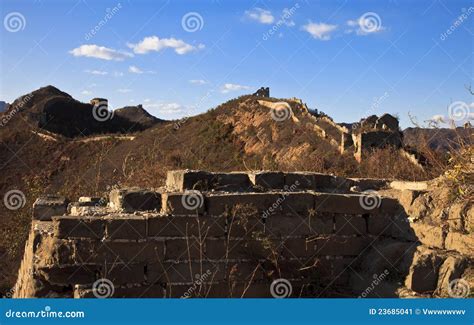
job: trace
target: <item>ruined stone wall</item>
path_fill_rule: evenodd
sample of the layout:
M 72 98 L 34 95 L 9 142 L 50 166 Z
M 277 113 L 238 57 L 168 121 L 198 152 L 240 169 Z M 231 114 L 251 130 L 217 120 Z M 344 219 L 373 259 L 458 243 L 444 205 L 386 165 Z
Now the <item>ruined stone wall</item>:
M 209 173 L 198 171 L 176 171 L 168 174 L 166 187 L 158 190 L 130 189 L 113 189 L 108 199 L 82 198 L 68 207 L 68 212 L 58 215 L 65 202 L 57 198 L 43 198 L 35 203 L 35 217 L 15 290 L 15 297 L 267 297 L 282 295 L 296 297 L 339 297 L 358 296 L 376 272 L 390 272 L 392 284 L 406 279 L 410 289 L 426 290 L 426 287 L 417 288 L 416 276 L 427 269 L 410 270 L 411 262 L 416 255 L 420 237 L 429 238 L 431 247 L 444 249 L 444 245 L 427 235 L 438 229 L 413 230 L 398 200 L 363 190 L 370 189 L 382 191 L 391 185 L 382 180 L 349 179 L 314 173 Z M 448 255 L 455 259 L 459 255 L 445 253 L 445 259 L 437 258 L 436 282 L 439 269 Z
M 383 148 L 389 146 L 393 146 L 397 148 L 402 148 L 402 140 L 400 132 L 386 131 L 369 131 L 371 132 L 353 133 L 352 135 L 354 147 L 354 155 L 357 161 L 361 161 L 363 152 L 376 148 Z

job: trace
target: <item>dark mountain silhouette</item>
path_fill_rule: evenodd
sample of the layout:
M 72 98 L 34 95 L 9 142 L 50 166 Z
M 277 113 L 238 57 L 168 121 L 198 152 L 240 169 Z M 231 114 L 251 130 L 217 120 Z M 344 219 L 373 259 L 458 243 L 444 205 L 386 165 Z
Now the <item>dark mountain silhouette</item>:
M 141 131 L 161 121 L 159 120 L 150 118 L 150 116 L 145 110 L 132 108 L 130 113 L 124 113 L 125 109 L 115 114 L 108 112 L 106 106 L 95 106 L 91 104 L 79 102 L 66 93 L 52 86 L 46 86 L 21 97 L 14 101 L 8 110 L 16 110 L 32 124 L 42 129 L 71 138 L 79 136 L 85 136 L 110 133 L 127 133 Z
M 466 128 L 459 127 L 454 129 L 444 128 L 423 128 L 416 127 L 412 128 L 408 128 L 403 131 L 404 139 L 404 143 L 409 146 L 415 148 L 419 148 L 428 147 L 429 149 L 445 153 L 452 150 L 458 149 L 460 145 L 472 143 L 472 138 L 474 134 L 474 129 L 470 128 Z
M 128 106 L 121 108 L 115 110 L 114 112 L 115 116 L 117 116 L 127 120 L 140 126 L 144 129 L 151 127 L 156 124 L 164 121 L 153 116 L 146 111 L 141 104 L 137 106 Z
M 0 101 L 0 113 L 5 111 L 9 108 L 8 107 L 9 104 L 4 101 Z

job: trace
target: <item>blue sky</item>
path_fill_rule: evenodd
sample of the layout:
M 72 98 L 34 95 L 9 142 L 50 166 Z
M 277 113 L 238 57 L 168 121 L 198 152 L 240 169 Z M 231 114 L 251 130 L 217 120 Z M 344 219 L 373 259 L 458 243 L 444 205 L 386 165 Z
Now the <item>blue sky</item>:
M 339 122 L 352 122 L 370 114 L 395 113 L 399 115 L 403 127 L 410 126 L 408 111 L 421 122 L 437 115 L 447 116 L 449 103 L 461 101 L 473 111 L 472 98 L 464 87 L 473 82 L 473 62 L 474 4 L 469 0 L 417 1 L 388 0 L 384 1 L 225 1 L 221 0 L 197 1 L 93 1 L 89 0 L 53 1 L 42 0 L 20 1 L 2 0 L 0 6 L 3 23 L 1 30 L 0 99 L 10 102 L 17 97 L 49 83 L 85 102 L 94 97 L 107 97 L 113 108 L 142 103 L 156 117 L 169 119 L 198 114 L 231 98 L 254 91 L 261 86 L 269 86 L 273 97 L 301 97 L 310 107 L 322 110 Z

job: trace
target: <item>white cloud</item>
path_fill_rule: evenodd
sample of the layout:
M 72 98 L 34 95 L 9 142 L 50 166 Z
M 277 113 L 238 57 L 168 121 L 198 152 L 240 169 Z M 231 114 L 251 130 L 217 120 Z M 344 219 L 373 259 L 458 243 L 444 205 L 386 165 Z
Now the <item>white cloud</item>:
M 357 20 L 348 20 L 347 23 L 348 26 L 353 27 L 359 26 L 359 24 Z
M 134 53 L 141 54 L 145 54 L 151 51 L 155 51 L 157 52 L 167 48 L 172 48 L 177 54 L 182 55 L 195 51 L 202 49 L 205 47 L 202 43 L 196 46 L 191 45 L 181 40 L 173 38 L 160 38 L 156 36 L 149 36 L 151 37 L 146 37 L 140 42 L 136 44 L 128 43 L 127 46 L 132 49 Z
M 116 77 L 121 77 L 125 74 L 123 72 L 115 71 L 114 70 L 113 76 Z
M 138 67 L 136 66 L 129 66 L 129 68 L 128 70 L 130 73 L 141 74 L 145 73 L 150 74 L 154 74 L 157 72 L 149 70 L 148 71 L 144 71 Z
M 108 73 L 109 72 L 98 70 L 85 70 L 85 72 L 90 74 L 97 75 L 107 75 Z
M 105 47 L 92 44 L 90 45 L 82 45 L 74 49 L 69 52 L 74 56 L 79 57 L 89 57 L 107 60 L 121 61 L 125 59 L 133 56 L 133 54 L 126 52 L 120 51 Z
M 122 89 L 117 89 L 118 92 L 123 93 L 128 93 L 132 91 L 131 89 L 125 88 L 120 88 Z
M 261 9 L 263 8 L 255 8 L 253 9 L 245 12 L 246 17 L 247 17 L 253 20 L 257 21 L 262 24 L 271 24 L 273 23 L 275 19 L 271 12 L 272 11 Z
M 201 79 L 193 79 L 188 81 L 191 83 L 197 85 L 203 85 L 209 83 L 205 80 Z
M 183 111 L 184 107 L 181 105 L 175 102 L 154 102 L 149 99 L 144 100 L 144 105 L 145 109 L 149 110 L 153 110 L 157 112 L 159 114 L 168 115 L 180 113 Z
M 136 66 L 129 66 L 128 72 L 129 71 L 131 73 L 141 74 L 144 72 L 141 69 Z
M 251 87 L 237 84 L 227 83 L 223 85 L 221 89 L 221 93 L 228 93 L 232 91 L 248 90 Z
M 287 8 L 284 8 L 282 12 L 282 17 L 281 19 L 286 26 L 291 27 L 295 26 L 295 22 L 289 18 L 293 15 L 293 14 L 291 10 Z
M 445 116 L 441 115 L 434 115 L 434 117 L 433 115 L 429 121 L 435 122 L 438 123 L 446 123 L 446 119 Z
M 91 91 L 87 90 L 83 90 L 81 93 L 81 94 L 86 95 L 90 95 L 93 93 Z
M 331 37 L 330 34 L 337 29 L 337 25 L 333 25 L 324 23 L 314 23 L 310 21 L 309 23 L 303 26 L 302 25 L 302 29 L 312 35 L 313 38 L 321 40 L 330 40 Z
M 383 27 L 379 16 L 375 15 L 365 16 L 364 15 L 354 20 L 349 20 L 345 23 L 351 28 L 346 29 L 345 33 L 351 33 L 356 32 L 357 35 L 362 36 L 381 32 L 385 30 L 385 27 Z

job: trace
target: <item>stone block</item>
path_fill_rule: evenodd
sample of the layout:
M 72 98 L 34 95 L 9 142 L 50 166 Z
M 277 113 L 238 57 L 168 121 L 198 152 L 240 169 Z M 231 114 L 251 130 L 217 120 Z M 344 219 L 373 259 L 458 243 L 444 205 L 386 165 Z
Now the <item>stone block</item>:
M 170 260 L 179 261 L 186 260 L 205 259 L 205 241 L 194 238 L 188 238 L 184 239 L 167 239 L 165 242 L 165 260 Z
M 284 249 L 282 251 L 283 256 L 288 258 L 301 257 L 306 257 L 327 255 L 332 256 L 357 256 L 367 251 L 371 241 L 369 238 L 361 237 L 330 235 L 327 236 L 321 236 L 313 238 L 303 238 L 287 239 L 283 244 Z
M 130 263 L 128 264 L 114 263 L 109 265 L 102 265 L 101 267 L 100 278 L 104 278 L 109 280 L 116 286 L 130 284 L 137 284 L 142 283 L 146 281 L 147 264 L 145 263 Z
M 262 282 L 248 284 L 246 283 L 240 282 L 231 284 L 227 283 L 221 283 L 211 286 L 208 290 L 208 297 L 221 298 L 273 298 L 270 290 L 271 282 Z M 297 297 L 294 291 L 292 297 Z
M 264 233 L 266 225 L 265 226 L 264 219 L 259 215 L 248 215 L 244 213 L 236 213 L 236 214 L 222 218 L 226 220 L 225 235 L 231 237 L 251 237 L 255 233 Z
M 253 185 L 251 182 L 247 173 L 235 172 L 230 173 L 216 173 L 212 174 L 210 186 L 210 190 L 233 192 L 241 192 L 250 191 L 253 189 Z
M 270 237 L 280 238 L 290 236 L 304 236 L 322 234 L 329 234 L 333 232 L 333 226 L 334 224 L 332 215 L 330 215 L 319 213 L 319 214 L 304 217 L 299 215 L 292 216 L 282 215 L 274 215 L 267 218 L 264 225 L 264 234 Z
M 37 268 L 37 273 L 40 279 L 43 279 L 49 283 L 55 285 L 63 285 L 65 286 L 79 284 L 92 284 L 96 279 L 96 275 L 101 270 L 100 266 L 96 265 L 84 264 L 68 266 L 61 266 L 41 267 Z
M 285 173 L 284 177 L 285 181 L 286 190 L 289 191 L 315 190 L 315 173 Z
M 105 206 L 107 201 L 105 198 L 97 197 L 80 197 L 77 203 L 78 206 Z
M 149 264 L 147 268 L 147 283 L 187 283 L 191 284 L 198 280 L 204 282 L 218 281 L 226 278 L 225 270 L 219 268 L 219 264 L 207 261 L 185 261 L 181 262 L 175 262 L 153 263 Z
M 165 214 L 177 216 L 182 215 L 200 215 L 204 214 L 205 210 L 205 199 L 204 194 L 199 191 L 191 190 L 180 193 L 166 193 L 162 194 L 162 204 L 163 210 L 161 211 Z
M 145 279 L 145 264 L 128 264 L 112 263 L 107 265 L 87 264 L 72 265 L 60 267 L 56 266 L 48 267 L 42 267 L 38 268 L 38 273 L 41 278 L 52 284 L 66 286 L 79 284 L 84 285 L 90 285 L 100 278 L 105 278 L 111 281 L 115 286 L 118 285 L 136 283 L 142 283 Z
M 348 179 L 352 182 L 351 186 L 357 186 L 361 191 L 372 190 L 378 190 L 386 188 L 388 185 L 389 181 L 385 179 L 381 179 L 361 178 L 352 178 Z
M 152 285 L 154 284 L 141 284 L 130 286 L 131 285 L 120 286 L 114 287 L 113 293 L 111 296 L 107 296 L 107 298 L 165 298 L 165 287 L 160 284 Z M 93 298 L 104 297 L 100 293 L 94 294 L 94 291 L 88 285 L 87 287 L 77 285 L 74 289 L 74 298 Z
M 63 216 L 59 217 L 53 217 L 53 224 L 55 236 L 58 238 L 87 238 L 102 239 L 105 234 L 105 221 L 100 218 L 95 218 L 93 217 L 87 218 L 75 216 Z
M 211 173 L 202 171 L 186 170 L 180 170 L 176 171 L 169 171 L 167 175 L 166 185 L 169 191 L 173 191 L 182 192 L 188 190 L 211 191 L 209 190 L 224 191 L 247 191 L 252 188 L 252 185 L 247 174 L 239 172 L 225 173 Z
M 168 171 L 167 175 L 166 184 L 168 191 L 182 192 L 186 190 L 206 190 L 208 186 L 208 182 L 211 176 L 210 173 L 202 171 L 184 170 L 178 170 L 174 171 Z
M 367 229 L 366 220 L 362 217 L 358 216 L 344 215 L 335 215 L 335 233 L 339 235 L 362 235 L 367 233 Z
M 99 264 L 122 263 L 120 264 L 157 262 L 164 259 L 164 241 L 132 242 L 102 241 L 94 241 L 84 239 L 74 241 L 74 258 L 76 263 L 94 263 Z
M 67 206 L 68 202 L 66 198 L 59 196 L 47 195 L 39 197 L 34 203 L 33 206 L 33 219 L 36 220 L 47 221 L 51 220 L 51 216 L 59 216 L 63 215 L 67 213 Z
M 265 259 L 269 257 L 272 252 L 272 248 L 279 249 L 276 241 L 267 240 L 245 239 L 215 240 L 207 239 L 205 247 L 205 256 L 209 259 L 215 260 L 238 259 Z
M 417 241 L 417 238 L 413 230 L 410 225 L 410 222 L 407 216 L 403 213 L 392 216 L 385 214 L 370 214 L 368 217 L 368 232 L 373 235 L 380 236 L 380 235 L 387 236 L 410 241 Z
M 213 218 L 215 217 L 197 216 L 176 216 L 161 216 L 149 217 L 147 221 L 148 223 L 148 237 L 186 237 L 186 236 L 199 238 L 224 236 L 226 229 L 226 219 L 222 217 Z
M 252 207 L 257 214 L 264 215 L 264 214 L 268 215 L 276 213 L 281 210 L 281 202 L 283 201 L 283 197 L 279 194 L 275 193 L 231 193 L 227 194 L 211 194 L 207 196 L 205 201 L 206 211 L 208 215 L 216 216 L 225 215 L 230 215 L 234 212 L 237 213 L 245 207 Z
M 401 190 L 401 191 L 405 190 L 420 191 L 426 191 L 428 188 L 428 183 L 426 182 L 420 182 L 400 181 L 393 181 L 389 184 L 392 189 Z
M 35 250 L 35 255 L 38 256 L 38 260 L 37 265 L 42 266 L 62 265 L 74 263 L 74 245 L 70 241 L 63 239 L 59 239 L 52 236 L 41 236 L 41 240 L 38 241 Z
M 270 172 L 262 171 L 260 172 L 252 172 L 248 174 L 249 179 L 253 185 L 260 189 L 267 190 L 280 190 L 284 188 L 285 182 L 284 173 L 280 172 Z
M 281 193 L 282 200 L 278 201 L 281 207 L 282 213 L 288 215 L 299 216 L 303 217 L 308 216 L 310 212 L 314 209 L 314 195 L 310 193 L 286 193 Z
M 315 208 L 316 212 L 340 213 L 341 214 L 366 214 L 372 212 L 378 208 L 379 204 L 375 203 L 375 205 L 371 205 L 372 203 L 368 205 L 361 203 L 363 199 L 363 195 L 349 194 L 337 194 L 315 193 Z M 373 206 L 374 206 L 374 209 L 369 209 Z
M 161 208 L 161 195 L 160 193 L 148 190 L 136 188 L 127 188 L 123 189 L 113 189 L 110 193 L 109 197 L 110 205 L 113 209 L 120 210 L 127 212 L 140 211 L 155 210 L 159 211 Z
M 147 236 L 147 219 L 142 216 L 129 215 L 123 216 L 116 216 L 112 215 L 105 218 L 106 232 L 106 239 L 119 239 L 136 240 L 145 239 Z

